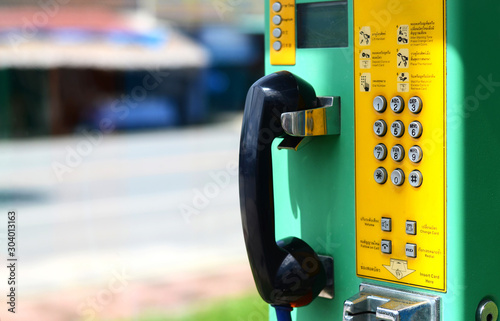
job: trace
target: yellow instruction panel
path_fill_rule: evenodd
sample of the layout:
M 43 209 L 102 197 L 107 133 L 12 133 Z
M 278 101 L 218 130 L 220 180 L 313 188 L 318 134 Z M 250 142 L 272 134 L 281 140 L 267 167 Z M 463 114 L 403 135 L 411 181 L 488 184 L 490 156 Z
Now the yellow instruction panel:
M 296 38 L 295 25 L 296 15 L 295 0 L 269 0 L 269 17 L 270 60 L 272 65 L 294 65 L 296 60 Z
M 445 0 L 422 0 L 416 1 L 374 0 L 370 1 L 354 0 L 355 125 L 356 195 L 356 263 L 358 276 L 446 292 L 446 267 L 445 132 L 445 43 Z

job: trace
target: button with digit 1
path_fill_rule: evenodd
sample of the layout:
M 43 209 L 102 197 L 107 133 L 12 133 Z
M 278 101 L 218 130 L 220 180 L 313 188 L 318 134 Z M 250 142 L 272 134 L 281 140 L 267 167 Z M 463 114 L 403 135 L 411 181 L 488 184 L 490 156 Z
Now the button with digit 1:
M 380 113 L 384 112 L 385 111 L 387 106 L 387 102 L 384 96 L 378 95 L 380 96 L 375 97 L 373 101 L 373 106 L 376 111 Z

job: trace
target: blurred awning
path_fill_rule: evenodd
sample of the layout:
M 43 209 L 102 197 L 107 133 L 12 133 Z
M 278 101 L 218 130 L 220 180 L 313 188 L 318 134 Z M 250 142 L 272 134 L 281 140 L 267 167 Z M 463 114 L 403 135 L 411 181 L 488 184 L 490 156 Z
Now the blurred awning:
M 46 8 L 29 8 L 15 9 L 0 9 L 0 68 L 56 68 L 67 67 L 127 70 L 140 69 L 159 69 L 202 68 L 208 64 L 209 55 L 207 50 L 171 27 L 158 24 L 154 18 L 141 14 L 128 14 L 98 9 L 68 9 L 60 8 L 50 11 Z

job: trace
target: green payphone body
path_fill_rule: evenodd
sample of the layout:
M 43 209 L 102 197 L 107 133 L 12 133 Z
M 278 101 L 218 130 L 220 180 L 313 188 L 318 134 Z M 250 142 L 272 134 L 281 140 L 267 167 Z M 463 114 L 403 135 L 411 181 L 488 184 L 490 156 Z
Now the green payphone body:
M 266 301 L 279 307 L 295 307 L 292 318 L 299 321 L 330 320 L 392 320 L 497 321 L 500 298 L 500 65 L 500 29 L 497 25 L 500 8 L 499 1 L 431 0 L 374 0 L 320 1 L 266 0 L 266 77 L 251 88 L 246 104 L 240 154 L 240 186 L 244 231 L 251 264 L 259 291 Z M 276 129 L 273 135 L 263 135 L 277 118 L 285 132 Z M 267 237 L 280 241 L 276 250 L 270 252 Z M 271 196 L 261 204 L 256 200 L 263 191 Z M 314 299 L 330 280 L 328 294 Z M 269 260 L 280 256 L 280 249 L 285 251 L 280 262 L 273 265 Z M 260 116 L 260 105 L 264 105 L 260 123 L 245 125 Z M 333 258 L 333 269 L 325 260 L 323 255 Z M 263 170 L 272 155 L 272 169 Z M 297 260 L 297 267 L 290 268 L 289 260 Z M 249 146 L 247 137 L 254 137 L 256 142 Z M 266 108 L 272 111 L 270 117 L 264 116 Z M 257 180 L 266 175 L 271 177 L 261 182 Z

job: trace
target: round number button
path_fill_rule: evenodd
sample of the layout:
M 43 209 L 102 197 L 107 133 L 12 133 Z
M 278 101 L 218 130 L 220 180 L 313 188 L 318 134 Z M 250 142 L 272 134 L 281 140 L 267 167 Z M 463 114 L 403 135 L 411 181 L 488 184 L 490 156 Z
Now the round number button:
M 403 111 L 404 107 L 404 102 L 403 98 L 399 96 L 396 96 L 391 99 L 390 104 L 391 110 L 396 113 L 400 113 Z
M 404 183 L 405 177 L 403 170 L 399 169 L 395 169 L 391 174 L 391 180 L 393 184 L 397 186 L 401 186 Z
M 380 113 L 384 112 L 385 111 L 387 106 L 387 102 L 384 96 L 378 96 L 374 98 L 373 102 L 373 106 L 376 111 Z
M 394 137 L 399 137 L 403 136 L 405 128 L 404 129 L 404 125 L 402 121 L 396 120 L 398 121 L 394 121 L 391 126 L 391 132 Z
M 419 146 L 415 145 L 410 148 L 408 152 L 408 156 L 411 162 L 416 163 L 420 162 L 422 158 L 423 154 L 422 150 Z
M 398 144 L 391 148 L 391 157 L 394 161 L 399 162 L 400 162 L 404 159 L 405 153 L 404 147 Z
M 409 124 L 409 128 L 408 131 L 410 136 L 414 138 L 419 138 L 422 134 L 423 129 L 421 123 L 417 121 L 414 121 Z
M 409 178 L 409 182 L 411 186 L 416 187 L 420 187 L 422 183 L 423 179 L 423 177 L 421 172 L 417 170 L 414 170 L 410 173 Z
M 377 120 L 374 124 L 373 129 L 376 135 L 380 137 L 384 136 L 386 134 L 387 130 L 387 126 L 384 120 Z
M 374 177 L 375 181 L 379 184 L 384 184 L 387 180 L 387 171 L 382 167 L 380 167 L 376 169 L 374 173 Z
M 386 158 L 387 154 L 387 149 L 385 145 L 383 144 L 379 144 L 375 146 L 374 151 L 374 155 L 377 160 L 383 160 Z
M 420 113 L 420 112 L 422 109 L 423 105 L 422 100 L 417 96 L 415 96 L 410 98 L 408 104 L 410 112 L 416 114 Z

